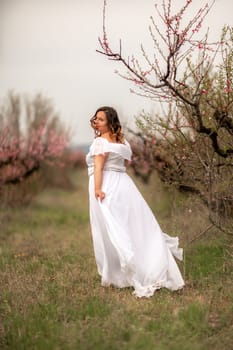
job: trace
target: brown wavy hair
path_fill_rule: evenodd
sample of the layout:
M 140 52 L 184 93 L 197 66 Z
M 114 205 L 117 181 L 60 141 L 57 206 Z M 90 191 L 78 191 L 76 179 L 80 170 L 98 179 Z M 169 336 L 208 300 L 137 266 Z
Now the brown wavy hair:
M 97 114 L 97 113 L 101 111 L 105 113 L 107 120 L 107 124 L 111 132 L 113 137 L 115 137 L 117 143 L 124 143 L 124 135 L 121 131 L 122 128 L 120 122 L 118 115 L 115 109 L 111 107 L 105 106 L 97 109 L 94 115 L 90 120 L 91 125 L 93 129 L 94 129 L 97 136 L 98 136 L 98 132 L 95 128 L 95 121 Z

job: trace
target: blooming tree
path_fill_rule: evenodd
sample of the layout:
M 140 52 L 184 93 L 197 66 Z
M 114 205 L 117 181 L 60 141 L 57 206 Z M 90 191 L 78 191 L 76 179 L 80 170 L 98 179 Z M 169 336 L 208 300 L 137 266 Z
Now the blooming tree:
M 4 100 L 0 110 L 0 187 L 7 184 L 16 184 L 22 182 L 40 169 L 43 162 L 50 164 L 63 164 L 59 161 L 68 142 L 69 134 L 61 124 L 57 114 L 54 111 L 51 102 L 39 94 L 32 99 L 23 99 L 18 95 L 9 92 L 8 97 Z
M 177 11 L 173 11 L 172 0 L 161 0 L 161 6 L 155 5 L 156 17 L 151 16 L 151 23 L 149 29 L 154 49 L 153 55 L 149 55 L 141 44 L 141 51 L 145 63 L 135 56 L 127 57 L 123 55 L 121 40 L 118 50 L 114 50 L 108 38 L 106 27 L 106 8 L 107 4 L 105 0 L 103 15 L 103 34 L 99 41 L 101 49 L 96 51 L 118 62 L 126 69 L 126 74 L 118 74 L 132 83 L 136 89 L 131 91 L 160 103 L 164 108 L 162 117 L 158 114 L 151 116 L 143 113 L 136 121 L 141 130 L 138 136 L 141 141 L 141 146 L 135 145 L 135 157 L 132 164 L 137 172 L 146 179 L 146 175 L 155 167 L 164 181 L 177 184 L 181 188 L 198 193 L 208 205 L 211 211 L 217 208 L 221 209 L 227 202 L 233 212 L 233 193 L 232 182 L 233 160 L 233 89 L 232 85 L 233 71 L 233 27 L 224 26 L 220 39 L 214 43 L 210 43 L 208 39 L 208 33 L 201 34 L 202 25 L 214 2 L 206 4 L 197 10 L 195 15 L 190 16 L 189 11 L 193 0 L 186 0 L 183 6 Z

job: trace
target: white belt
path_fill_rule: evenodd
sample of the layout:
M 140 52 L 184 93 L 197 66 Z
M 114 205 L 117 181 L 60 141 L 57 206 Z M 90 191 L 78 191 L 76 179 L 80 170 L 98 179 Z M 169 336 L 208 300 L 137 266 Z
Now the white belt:
M 103 171 L 107 171 L 122 172 L 126 172 L 126 169 L 121 168 L 123 169 L 111 167 L 107 167 L 103 169 Z M 90 170 L 89 169 L 88 175 L 90 176 L 94 174 L 94 168 Z

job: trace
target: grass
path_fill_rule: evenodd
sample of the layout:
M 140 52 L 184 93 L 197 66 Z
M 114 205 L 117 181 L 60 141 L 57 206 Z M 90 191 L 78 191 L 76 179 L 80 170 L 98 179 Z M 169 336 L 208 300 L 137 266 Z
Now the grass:
M 71 174 L 77 190 L 67 192 L 57 189 L 49 189 L 38 195 L 30 206 L 19 209 L 2 209 L 0 216 L 0 248 L 0 349 L 35 350 L 77 349 L 114 350 L 118 349 L 127 350 L 147 349 L 164 350 L 221 350 L 233 348 L 233 298 L 232 261 L 226 251 L 226 236 L 212 228 L 200 239 L 189 242 L 209 225 L 204 206 L 194 197 L 185 197 L 177 193 L 165 190 L 155 177 L 148 187 L 135 180 L 165 231 L 173 235 L 179 234 L 181 244 L 185 249 L 185 261 L 179 264 L 187 285 L 182 291 L 172 292 L 162 288 L 150 299 L 135 299 L 130 288 L 121 289 L 101 287 L 94 258 L 89 224 L 86 171 L 80 170 Z

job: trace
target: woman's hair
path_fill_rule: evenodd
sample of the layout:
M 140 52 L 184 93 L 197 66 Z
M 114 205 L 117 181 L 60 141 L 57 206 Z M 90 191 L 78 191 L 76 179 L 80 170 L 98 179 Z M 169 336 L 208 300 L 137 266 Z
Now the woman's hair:
M 97 131 L 95 128 L 95 121 L 97 114 L 97 113 L 101 111 L 105 113 L 107 120 L 107 124 L 113 136 L 115 136 L 116 140 L 116 142 L 123 143 L 124 143 L 123 136 L 124 136 L 120 129 L 122 129 L 118 115 L 115 109 L 111 107 L 105 106 L 97 109 L 94 116 L 90 119 L 91 126 L 92 126 L 96 133 L 97 135 Z

